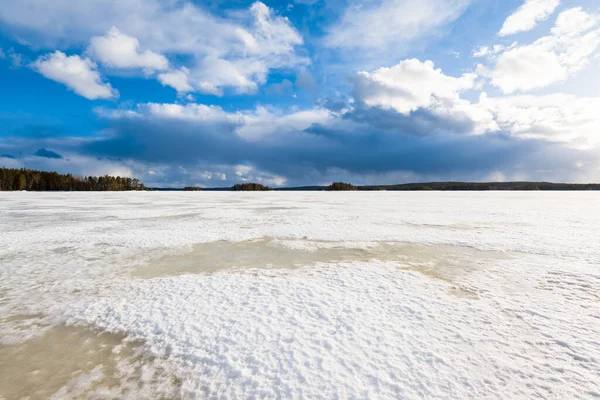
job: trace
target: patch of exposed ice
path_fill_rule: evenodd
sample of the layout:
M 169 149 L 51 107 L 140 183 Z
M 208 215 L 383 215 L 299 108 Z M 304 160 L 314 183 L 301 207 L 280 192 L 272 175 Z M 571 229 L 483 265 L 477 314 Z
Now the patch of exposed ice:
M 141 266 L 133 273 L 137 276 L 150 278 L 159 276 L 178 275 L 188 273 L 200 273 L 207 274 L 225 270 L 233 270 L 245 268 L 273 269 L 294 268 L 322 263 L 334 264 L 342 262 L 378 260 L 379 261 L 394 261 L 404 269 L 410 269 L 448 280 L 475 268 L 484 268 L 487 261 L 515 257 L 505 252 L 481 251 L 470 247 L 441 245 L 436 246 L 411 243 L 396 243 L 384 242 L 364 243 L 316 242 L 304 241 L 301 246 L 298 240 L 291 241 L 267 238 L 238 242 L 217 241 L 195 245 L 190 251 L 184 251 L 180 254 L 162 257 Z
M 94 332 L 88 328 L 58 325 L 47 330 L 38 337 L 19 343 L 0 345 L 0 398 L 11 399 L 69 399 L 92 398 L 154 398 L 159 395 L 166 396 L 173 396 L 179 390 L 169 375 L 150 358 L 143 355 L 138 344 L 127 340 L 125 335 Z

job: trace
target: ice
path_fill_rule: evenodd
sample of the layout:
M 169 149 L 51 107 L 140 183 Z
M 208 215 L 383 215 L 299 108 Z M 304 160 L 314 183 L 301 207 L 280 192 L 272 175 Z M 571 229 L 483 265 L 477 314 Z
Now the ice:
M 481 251 L 470 247 L 441 245 L 436 246 L 410 243 L 395 242 L 351 243 L 329 242 L 293 241 L 265 238 L 253 240 L 234 242 L 220 241 L 204 243 L 193 246 L 191 250 L 174 256 L 162 257 L 140 266 L 133 274 L 142 277 L 152 277 L 196 273 L 210 274 L 220 271 L 247 268 L 272 269 L 295 268 L 322 263 L 332 264 L 351 261 L 394 261 L 404 269 L 418 271 L 440 279 L 453 280 L 454 276 L 466 273 L 470 270 L 485 268 L 486 259 L 500 259 L 511 258 L 510 254 L 505 252 Z
M 0 346 L 0 395 L 7 399 L 19 399 L 23 398 L 38 399 L 71 399 L 97 397 L 142 397 L 137 387 L 143 375 L 148 375 L 144 380 L 152 382 L 157 393 L 161 390 L 169 394 L 165 389 L 171 382 L 171 377 L 152 367 L 152 360 L 144 358 L 136 343 L 126 341 L 123 334 L 100 333 L 81 327 L 59 325 L 51 328 L 37 338 L 20 343 Z M 149 368 L 150 372 L 144 372 L 142 368 Z
M 538 193 L 440 193 L 436 192 L 282 193 L 19 193 L 0 193 L 0 366 L 6 373 L 0 374 L 0 398 L 40 397 L 211 398 L 592 398 L 600 393 L 600 243 L 597 234 L 600 223 L 600 194 L 592 192 Z M 41 388 L 32 367 L 40 378 L 55 368 L 56 358 L 74 370 L 61 370 Z

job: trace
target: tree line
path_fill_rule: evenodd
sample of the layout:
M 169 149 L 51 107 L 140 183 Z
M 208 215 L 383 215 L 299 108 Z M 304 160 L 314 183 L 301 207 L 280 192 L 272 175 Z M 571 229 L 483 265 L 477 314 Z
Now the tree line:
M 236 184 L 230 189 L 233 191 L 268 191 L 273 190 L 272 188 L 261 184 L 255 183 L 244 183 L 242 184 Z
M 370 186 L 360 186 L 357 190 L 377 190 L 400 191 L 426 191 L 430 190 L 443 191 L 554 191 L 593 190 L 600 190 L 600 184 L 577 184 L 563 183 L 541 182 L 526 182 L 441 182 L 413 183 L 394 185 Z
M 343 182 L 335 182 L 331 184 L 327 187 L 328 192 L 329 191 L 355 191 L 359 188 L 349 183 Z
M 0 191 L 28 190 L 29 191 L 116 191 L 145 190 L 145 185 L 135 178 L 123 177 L 117 176 L 83 177 L 70 174 L 60 174 L 56 172 L 50 172 L 27 169 L 16 169 L 0 168 Z

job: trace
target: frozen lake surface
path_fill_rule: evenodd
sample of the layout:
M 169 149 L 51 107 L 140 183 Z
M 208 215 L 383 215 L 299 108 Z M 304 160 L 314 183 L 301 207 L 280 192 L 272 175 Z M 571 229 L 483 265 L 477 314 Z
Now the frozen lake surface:
M 445 398 L 449 399 L 502 398 L 594 399 L 600 397 L 600 192 L 473 192 L 451 193 L 425 192 L 289 192 L 243 193 L 219 192 L 45 193 L 0 193 L 0 399 L 36 398 L 282 398 L 339 399 Z

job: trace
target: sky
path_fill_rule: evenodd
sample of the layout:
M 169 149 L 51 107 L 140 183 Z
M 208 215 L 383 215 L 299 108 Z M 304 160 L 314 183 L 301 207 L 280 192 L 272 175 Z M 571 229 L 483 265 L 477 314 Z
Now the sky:
M 84 176 L 104 174 L 137 177 L 148 186 L 175 187 L 183 186 L 224 187 L 243 182 L 257 182 L 273 186 L 325 184 L 341 180 L 363 185 L 434 181 L 509 181 L 600 182 L 600 4 L 595 0 L 331 0 L 250 1 L 132 0 L 22 0 L 0 2 L 0 166 L 51 170 Z

